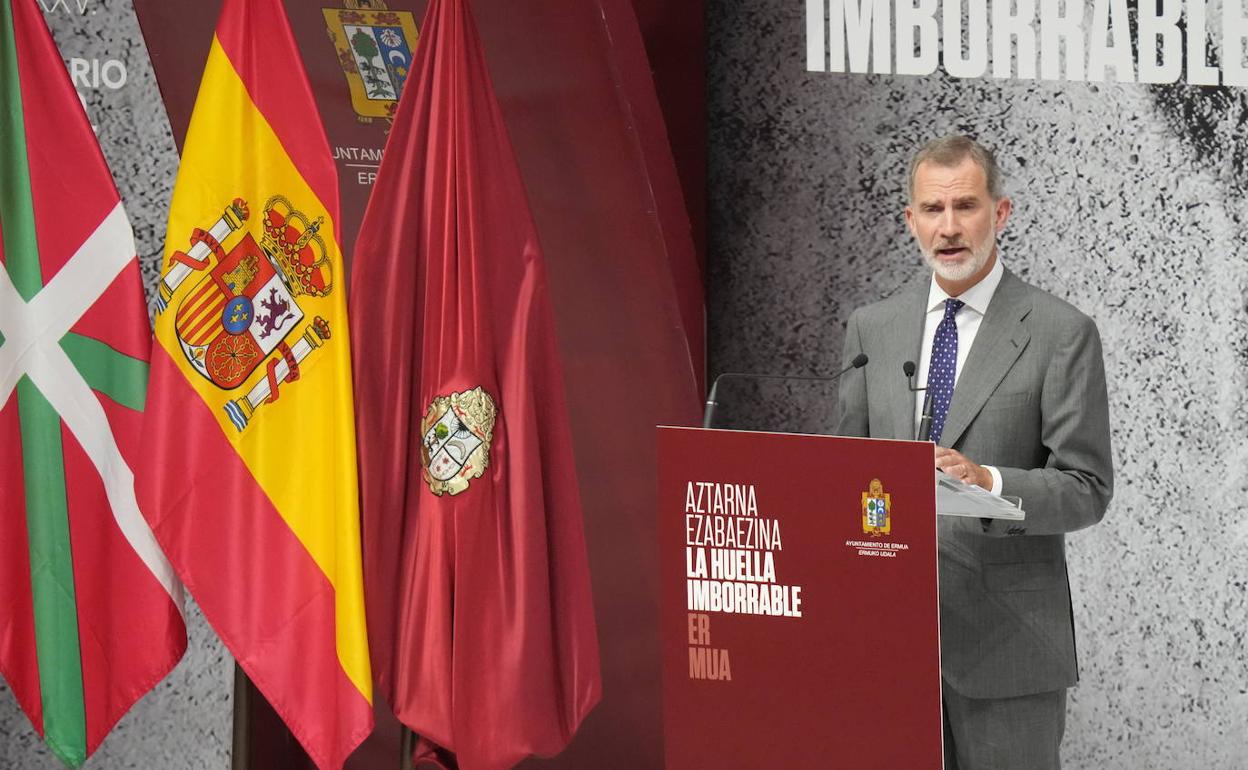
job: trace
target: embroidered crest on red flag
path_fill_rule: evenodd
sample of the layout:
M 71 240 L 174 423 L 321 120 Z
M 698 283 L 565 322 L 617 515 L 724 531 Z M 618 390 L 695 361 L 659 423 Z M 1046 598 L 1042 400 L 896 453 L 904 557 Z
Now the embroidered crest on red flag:
M 467 489 L 472 479 L 479 478 L 487 469 L 497 413 L 496 401 L 478 386 L 469 391 L 436 397 L 431 403 L 422 422 L 423 440 L 421 459 L 426 471 L 426 481 L 434 495 L 457 494 Z

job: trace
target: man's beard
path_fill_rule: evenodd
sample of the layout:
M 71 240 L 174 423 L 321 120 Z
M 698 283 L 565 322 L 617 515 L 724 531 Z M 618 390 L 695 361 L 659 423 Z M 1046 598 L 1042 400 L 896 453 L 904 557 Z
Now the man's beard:
M 925 263 L 941 278 L 951 281 L 963 281 L 979 272 L 988 261 L 996 245 L 996 233 L 992 230 L 984 241 L 977 245 L 969 246 L 971 253 L 969 258 L 955 264 L 946 263 L 939 260 L 935 252 L 940 249 L 960 247 L 969 247 L 964 240 L 950 242 L 934 243 L 930 248 L 920 248 Z

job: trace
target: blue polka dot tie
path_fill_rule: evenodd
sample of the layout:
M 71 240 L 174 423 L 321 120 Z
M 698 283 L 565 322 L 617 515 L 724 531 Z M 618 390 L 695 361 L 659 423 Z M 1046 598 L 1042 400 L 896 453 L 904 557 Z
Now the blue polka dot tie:
M 944 316 L 936 329 L 928 372 L 927 386 L 932 394 L 932 418 L 930 438 L 933 442 L 939 442 L 942 434 L 954 387 L 958 350 L 958 335 L 955 316 L 965 303 L 957 299 L 946 299 Z

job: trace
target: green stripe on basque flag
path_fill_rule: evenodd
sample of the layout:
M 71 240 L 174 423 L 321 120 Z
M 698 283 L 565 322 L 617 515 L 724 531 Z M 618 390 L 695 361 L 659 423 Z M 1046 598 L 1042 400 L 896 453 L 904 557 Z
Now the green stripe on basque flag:
M 102 342 L 70 332 L 59 342 L 76 368 L 91 388 L 102 393 L 121 405 L 137 411 L 144 409 L 149 370 L 148 362 L 122 354 Z
M 76 768 L 86 759 L 86 730 L 77 613 L 59 415 L 25 375 L 17 385 L 36 639 L 45 742 L 62 761 Z M 25 136 L 21 90 L 11 0 L 0 0 L 0 231 L 3 235 L 4 267 L 19 294 L 29 302 L 42 288 L 42 282 Z

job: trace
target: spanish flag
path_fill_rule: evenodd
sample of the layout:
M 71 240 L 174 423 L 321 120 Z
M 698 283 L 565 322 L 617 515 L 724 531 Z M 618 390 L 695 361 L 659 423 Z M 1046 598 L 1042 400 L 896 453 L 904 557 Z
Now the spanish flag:
M 148 461 L 137 482 L 141 502 L 158 540 L 217 633 L 320 768 L 339 768 L 372 727 L 371 682 L 362 589 L 351 371 L 345 280 L 338 233 L 339 196 L 330 149 L 280 0 L 225 0 L 189 127 L 172 203 L 157 304 L 156 339 L 147 405 Z

